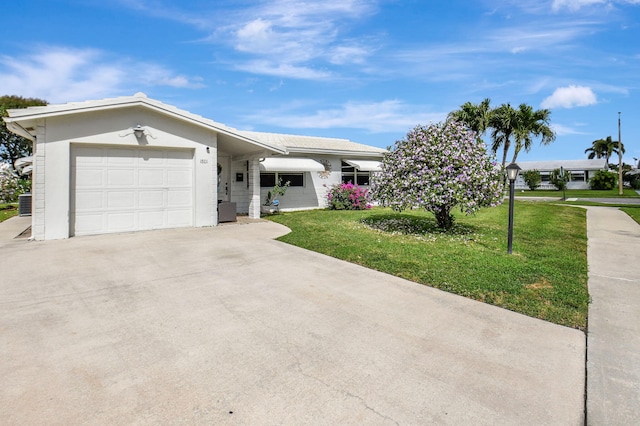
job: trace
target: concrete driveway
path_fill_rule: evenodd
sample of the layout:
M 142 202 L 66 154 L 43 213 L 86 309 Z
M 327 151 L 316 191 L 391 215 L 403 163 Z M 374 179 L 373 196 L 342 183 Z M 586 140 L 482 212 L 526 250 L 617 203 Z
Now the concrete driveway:
M 3 425 L 59 424 L 455 424 L 584 425 L 585 336 L 582 332 L 533 319 L 274 241 L 288 229 L 274 223 L 262 222 L 243 225 L 84 237 L 49 242 L 5 241 L 0 246 L 0 414 Z

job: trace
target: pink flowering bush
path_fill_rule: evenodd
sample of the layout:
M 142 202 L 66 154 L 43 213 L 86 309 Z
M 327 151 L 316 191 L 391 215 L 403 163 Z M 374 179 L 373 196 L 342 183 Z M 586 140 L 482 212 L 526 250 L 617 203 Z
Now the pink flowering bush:
M 454 121 L 448 121 L 443 123 L 415 127 L 384 156 L 382 163 L 382 171 L 373 176 L 373 197 L 383 205 L 398 211 L 410 208 L 421 207 L 434 214 L 439 228 L 446 230 L 452 229 L 454 219 L 451 210 L 457 206 L 466 214 L 474 214 L 479 208 L 499 205 L 502 200 L 502 173 L 489 156 L 483 142 L 478 140 L 474 132 L 470 131 L 463 125 Z
M 368 189 L 362 188 L 350 182 L 331 186 L 327 195 L 328 203 L 328 208 L 334 210 L 362 210 L 371 208 L 371 197 Z

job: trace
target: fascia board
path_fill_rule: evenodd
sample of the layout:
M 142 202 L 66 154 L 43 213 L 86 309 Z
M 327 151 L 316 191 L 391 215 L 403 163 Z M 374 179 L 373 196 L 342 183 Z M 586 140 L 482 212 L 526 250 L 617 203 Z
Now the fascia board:
M 369 157 L 382 158 L 386 152 L 359 151 L 341 150 L 333 150 L 314 148 L 288 148 L 289 153 L 321 154 L 330 155 L 342 156 L 365 157 Z

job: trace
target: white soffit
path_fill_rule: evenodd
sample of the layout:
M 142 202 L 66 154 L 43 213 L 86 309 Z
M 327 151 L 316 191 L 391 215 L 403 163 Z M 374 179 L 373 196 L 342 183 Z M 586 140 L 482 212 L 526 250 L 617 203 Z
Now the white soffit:
M 325 171 L 325 167 L 320 163 L 312 159 L 304 158 L 292 158 L 268 157 L 259 163 L 260 171 L 275 172 L 301 172 L 312 171 L 320 172 Z
M 364 160 L 360 160 L 344 159 L 343 161 L 360 171 L 366 172 L 370 172 L 381 171 L 381 165 L 380 161 Z

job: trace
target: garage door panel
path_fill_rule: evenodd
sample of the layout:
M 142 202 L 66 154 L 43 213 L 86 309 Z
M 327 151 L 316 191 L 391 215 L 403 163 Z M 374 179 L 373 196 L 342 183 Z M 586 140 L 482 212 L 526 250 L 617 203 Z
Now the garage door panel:
M 158 150 L 146 150 L 142 152 L 138 159 L 138 163 L 144 166 L 150 167 L 157 166 L 159 167 L 164 165 L 165 160 L 166 156 L 164 155 L 166 151 Z
M 184 166 L 189 167 L 191 163 L 192 159 L 192 153 L 187 151 L 181 152 L 176 152 L 174 156 L 167 158 L 167 166 Z
M 83 147 L 79 147 L 74 149 L 73 165 L 99 165 L 105 163 L 104 151 L 106 150 L 99 148 Z
M 131 206 L 135 206 L 135 191 L 109 191 L 106 193 L 107 199 L 107 209 L 124 209 L 131 208 Z
M 193 173 L 189 170 L 170 170 L 167 172 L 168 182 L 167 182 L 168 186 L 179 186 L 192 187 L 192 181 Z
M 144 170 L 138 170 L 138 182 L 140 186 L 152 186 L 156 187 L 164 185 L 166 170 L 159 168 L 158 169 Z
M 107 164 L 112 166 L 125 165 L 133 165 L 136 160 L 135 153 L 136 155 L 136 150 L 130 149 L 119 149 L 111 148 L 106 150 Z
M 134 186 L 136 182 L 135 179 L 135 171 L 131 169 L 125 169 L 120 168 L 116 169 L 107 169 L 107 187 L 120 186 Z
M 107 212 L 106 215 L 107 224 L 107 229 L 111 232 L 133 231 L 136 230 L 135 223 L 135 212 L 113 212 L 115 213 Z
M 144 230 L 153 229 L 159 229 L 164 227 L 166 213 L 165 212 L 151 211 L 143 211 L 139 213 L 139 217 L 140 229 L 146 229 Z
M 102 187 L 104 182 L 104 176 L 103 169 L 88 168 L 86 169 L 78 169 L 76 175 L 76 188 L 87 188 Z
M 192 192 L 189 190 L 172 190 L 168 192 L 168 196 L 167 203 L 168 207 L 187 207 L 192 205 Z
M 96 234 L 100 233 L 104 227 L 103 222 L 103 214 L 100 212 L 92 214 L 84 214 L 76 218 L 75 223 L 75 235 L 83 235 Z
M 193 226 L 193 150 L 182 150 L 138 148 L 90 147 L 73 147 L 72 156 L 71 235 L 82 235 L 189 226 Z
M 138 206 L 141 208 L 162 208 L 165 203 L 164 197 L 165 191 L 163 190 L 140 190 L 138 193 Z
M 191 226 L 192 220 L 192 214 L 190 209 L 186 209 L 182 210 L 170 210 L 167 212 L 167 216 L 169 227 L 178 227 Z
M 76 211 L 82 211 L 101 210 L 106 207 L 103 202 L 104 198 L 102 191 L 84 191 L 76 193 Z

